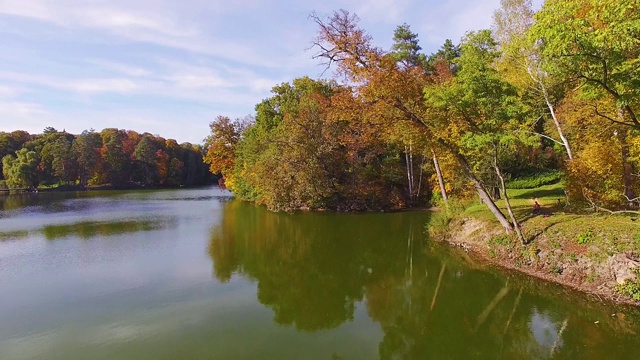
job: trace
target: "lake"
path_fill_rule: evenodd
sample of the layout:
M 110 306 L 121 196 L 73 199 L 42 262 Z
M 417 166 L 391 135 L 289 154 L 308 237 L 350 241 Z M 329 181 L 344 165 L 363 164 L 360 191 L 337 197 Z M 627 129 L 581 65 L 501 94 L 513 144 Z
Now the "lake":
M 0 196 L 0 359 L 460 359 L 634 359 L 640 346 L 640 317 L 637 310 L 602 303 L 555 285 L 495 269 L 475 260 L 462 251 L 429 240 L 425 234 L 430 212 L 343 214 L 329 212 L 281 214 L 232 199 L 231 193 L 214 188 L 199 189 L 46 193 Z

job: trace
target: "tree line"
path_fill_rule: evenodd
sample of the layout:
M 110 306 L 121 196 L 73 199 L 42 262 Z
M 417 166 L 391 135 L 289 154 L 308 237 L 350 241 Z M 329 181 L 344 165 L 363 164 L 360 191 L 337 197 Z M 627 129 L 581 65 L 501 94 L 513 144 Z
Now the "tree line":
M 178 144 L 174 139 L 167 139 L 147 133 L 140 134 L 135 131 L 107 128 L 99 132 L 88 130 L 76 135 L 48 127 L 40 134 L 30 134 L 26 131 L 0 132 L 0 173 L 4 176 L 0 181 L 0 188 L 35 188 L 39 186 L 69 185 L 82 187 L 108 185 L 118 188 L 145 186 L 164 186 L 201 185 L 211 182 L 212 176 L 203 160 L 203 146 L 188 143 Z
M 212 122 L 205 159 L 213 172 L 222 174 L 227 186 L 238 196 L 278 210 L 309 208 L 364 209 L 401 207 L 426 202 L 433 195 L 447 207 L 449 195 L 468 197 L 474 192 L 508 232 L 519 232 L 519 225 L 511 210 L 506 188 L 510 179 L 557 169 L 563 171 L 568 200 L 584 203 L 595 209 L 626 209 L 638 206 L 640 154 L 640 59 L 640 9 L 634 0 L 547 0 L 539 11 L 533 12 L 530 0 L 503 0 L 495 13 L 492 29 L 468 32 L 458 45 L 448 39 L 435 54 L 422 54 L 417 35 L 404 23 L 393 32 L 393 47 L 387 51 L 375 45 L 370 35 L 358 25 L 359 17 L 342 9 L 325 18 L 314 13 L 310 16 L 319 30 L 313 42 L 314 57 L 335 74 L 334 80 L 315 80 L 305 77 L 273 87 L 272 96 L 257 104 L 254 121 L 232 121 L 222 115 Z M 495 204 L 497 198 L 505 199 L 505 212 Z

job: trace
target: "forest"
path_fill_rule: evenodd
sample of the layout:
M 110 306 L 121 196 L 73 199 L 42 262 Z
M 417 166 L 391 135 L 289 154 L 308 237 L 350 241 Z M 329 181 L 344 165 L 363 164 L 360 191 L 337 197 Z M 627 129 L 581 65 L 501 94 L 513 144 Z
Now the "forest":
M 360 25 L 358 16 L 342 9 L 328 16 L 310 14 L 318 29 L 310 49 L 329 79 L 298 78 L 273 87 L 271 96 L 255 106 L 255 117 L 233 120 L 221 114 L 211 124 L 204 157 L 213 173 L 222 174 L 222 181 L 237 197 L 264 205 L 273 210 L 313 209 L 372 210 L 438 205 L 448 208 L 452 198 L 479 199 L 506 231 L 521 236 L 517 217 L 510 205 L 507 189 L 529 182 L 540 185 L 544 179 L 559 179 L 564 187 L 564 201 L 578 207 L 612 212 L 637 210 L 640 187 L 640 60 L 640 9 L 634 0 L 547 0 L 539 11 L 533 11 L 530 0 L 503 0 L 494 15 L 491 29 L 468 32 L 458 44 L 448 39 L 436 53 L 425 54 L 409 24 L 397 26 L 390 49 L 381 49 Z M 496 200 L 504 201 L 504 207 L 497 207 Z
M 107 186 L 118 188 L 199 185 L 211 183 L 213 177 L 203 162 L 203 153 L 202 146 L 188 143 L 179 144 L 173 139 L 166 139 L 146 133 L 140 134 L 134 131 L 108 128 L 98 132 L 88 130 L 76 135 L 48 127 L 40 134 L 30 134 L 26 131 L 0 132 L 0 172 L 3 176 L 0 180 L 0 189 L 34 189 L 38 187 L 49 188 L 55 187 L 80 188 L 91 186 Z

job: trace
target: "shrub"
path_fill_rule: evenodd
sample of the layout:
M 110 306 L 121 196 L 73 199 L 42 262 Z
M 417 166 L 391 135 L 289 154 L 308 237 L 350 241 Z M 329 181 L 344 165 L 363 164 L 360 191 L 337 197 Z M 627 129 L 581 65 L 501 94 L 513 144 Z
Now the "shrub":
M 585 231 L 578 235 L 577 242 L 578 244 L 583 245 L 591 242 L 595 236 L 595 235 L 591 229 Z
M 627 280 L 624 284 L 619 284 L 615 286 L 615 291 L 622 295 L 628 296 L 634 300 L 640 301 L 640 268 L 635 268 L 634 273 L 636 274 L 636 278 Z
M 538 173 L 514 179 L 507 182 L 506 186 L 510 189 L 530 189 L 535 188 L 546 185 L 554 184 L 559 182 L 562 178 L 562 173 L 556 170 L 540 173 Z

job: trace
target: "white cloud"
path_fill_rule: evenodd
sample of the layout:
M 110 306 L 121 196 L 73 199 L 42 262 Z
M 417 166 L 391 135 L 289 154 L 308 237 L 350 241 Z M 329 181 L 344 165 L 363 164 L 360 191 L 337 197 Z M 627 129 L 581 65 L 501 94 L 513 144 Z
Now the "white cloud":
M 403 22 L 405 22 L 406 17 L 405 15 L 411 4 L 411 0 L 359 0 L 354 1 L 355 11 L 361 19 L 366 19 L 367 22 L 380 22 L 395 25 L 399 25 Z
M 41 132 L 44 127 L 47 127 L 41 125 L 43 120 L 48 118 L 52 115 L 40 104 L 20 101 L 2 100 L 0 98 L 0 131 L 4 131 L 25 130 L 34 133 Z
M 445 2 L 438 3 L 433 6 L 420 17 L 413 29 L 417 30 L 422 40 L 423 46 L 428 52 L 435 51 L 443 44 L 445 39 L 450 39 L 455 43 L 459 43 L 465 33 L 472 30 L 487 29 L 491 26 L 493 13 L 499 6 L 499 0 L 476 1 L 458 0 L 453 0 Z
M 316 77 L 323 72 L 317 61 L 311 59 L 312 51 L 305 51 L 316 32 L 315 24 L 306 17 L 315 9 L 321 15 L 330 15 L 332 10 L 343 8 L 356 13 L 361 19 L 361 26 L 374 37 L 374 43 L 388 49 L 396 25 L 406 22 L 419 34 L 425 52 L 435 51 L 447 37 L 457 42 L 467 30 L 489 27 L 491 16 L 499 1 L 452 0 L 445 2 L 409 0 L 357 0 L 313 2 L 256 0 L 229 1 L 225 0 L 56 0 L 0 0 L 0 42 L 10 43 L 15 49 L 0 52 L 0 130 L 20 128 L 30 131 L 40 131 L 47 125 L 79 132 L 86 128 L 121 127 L 156 133 L 182 141 L 198 142 L 206 135 L 208 122 L 218 114 L 234 117 L 253 112 L 254 105 L 267 96 L 274 85 L 305 75 Z
M 140 67 L 111 61 L 100 59 L 91 59 L 85 61 L 88 63 L 103 68 L 111 72 L 133 77 L 141 77 L 150 75 L 151 71 L 147 69 Z
M 19 94 L 20 92 L 17 88 L 13 87 L 6 86 L 0 85 L 0 98 L 6 98 L 13 97 Z

